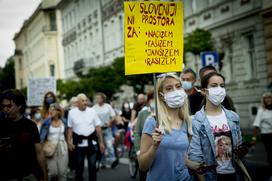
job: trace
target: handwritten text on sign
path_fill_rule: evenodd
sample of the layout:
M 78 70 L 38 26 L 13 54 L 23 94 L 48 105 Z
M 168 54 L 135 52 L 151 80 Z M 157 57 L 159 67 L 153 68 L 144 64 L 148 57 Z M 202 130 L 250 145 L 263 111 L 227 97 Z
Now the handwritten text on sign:
M 50 91 L 54 93 L 56 93 L 56 79 L 54 78 L 30 78 L 28 79 L 27 98 L 28 99 L 27 102 L 28 106 L 41 106 L 43 103 L 43 99 L 45 94 Z
M 183 49 L 183 7 L 182 2 L 124 2 L 125 16 L 125 74 L 128 75 L 132 74 L 155 73 L 178 71 L 182 71 Z

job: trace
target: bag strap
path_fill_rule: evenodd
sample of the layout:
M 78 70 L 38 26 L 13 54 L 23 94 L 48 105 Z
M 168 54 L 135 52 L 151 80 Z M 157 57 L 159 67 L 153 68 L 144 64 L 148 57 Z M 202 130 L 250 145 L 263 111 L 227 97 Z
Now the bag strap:
M 63 123 L 61 123 L 60 129 L 59 133 L 58 140 L 56 148 L 58 147 L 60 140 L 61 134 Z
M 235 161 L 242 171 L 244 175 L 245 180 L 248 181 L 252 181 L 252 180 L 249 174 L 242 161 L 238 158 L 234 158 Z

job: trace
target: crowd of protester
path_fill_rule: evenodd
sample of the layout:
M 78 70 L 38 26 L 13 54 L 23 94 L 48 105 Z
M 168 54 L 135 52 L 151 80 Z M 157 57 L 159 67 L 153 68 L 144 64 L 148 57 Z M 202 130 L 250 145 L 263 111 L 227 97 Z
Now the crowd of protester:
M 119 163 L 119 152 L 125 141 L 121 134 L 126 135 L 127 130 L 132 130 L 135 138 L 133 143 L 137 153 L 140 171 L 139 181 L 163 181 L 216 180 L 221 181 L 228 180 L 250 180 L 250 177 L 241 159 L 248 153 L 249 144 L 244 144 L 242 138 L 239 115 L 235 112 L 235 108 L 232 100 L 226 93 L 224 76 L 217 72 L 213 66 L 205 66 L 199 72 L 200 84 L 196 87 L 197 75 L 192 69 L 186 69 L 179 76 L 175 73 L 166 73 L 156 76 L 156 88 L 146 94 L 139 93 L 133 106 L 130 101 L 124 101 L 120 112 L 115 110 L 104 93 L 100 92 L 95 93 L 93 107 L 88 96 L 82 93 L 72 97 L 66 107 L 61 107 L 56 95 L 52 92 L 47 92 L 43 98 L 43 104 L 39 107 L 31 107 L 29 114 L 26 114 L 27 105 L 24 97 L 19 90 L 6 90 L 0 94 L 1 109 L 0 116 L 0 181 L 39 180 L 56 180 L 65 181 L 73 178 L 77 181 L 83 181 L 85 159 L 88 163 L 88 172 L 89 180 L 97 180 L 97 169 L 110 168 L 114 169 Z M 270 142 L 272 133 L 272 94 L 269 92 L 262 94 L 261 105 L 253 125 L 253 135 L 251 145 L 256 144 L 257 133 L 261 132 L 261 139 L 264 143 L 269 163 L 270 170 L 272 170 L 272 151 Z

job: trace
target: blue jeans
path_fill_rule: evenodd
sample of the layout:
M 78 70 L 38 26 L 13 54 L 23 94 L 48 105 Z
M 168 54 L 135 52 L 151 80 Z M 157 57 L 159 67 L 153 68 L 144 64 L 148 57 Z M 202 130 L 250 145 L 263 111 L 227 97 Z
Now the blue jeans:
M 88 147 L 76 147 L 75 152 L 76 158 L 76 181 L 83 181 L 84 161 L 87 154 L 88 165 L 89 177 L 89 181 L 96 181 L 96 152 L 92 150 Z
M 106 148 L 107 152 L 108 153 L 106 157 L 105 158 L 105 153 L 103 156 L 101 161 L 104 165 L 106 161 L 110 163 L 111 165 L 116 159 L 115 153 L 113 145 L 113 138 L 111 128 L 108 128 L 103 130 L 103 135 Z

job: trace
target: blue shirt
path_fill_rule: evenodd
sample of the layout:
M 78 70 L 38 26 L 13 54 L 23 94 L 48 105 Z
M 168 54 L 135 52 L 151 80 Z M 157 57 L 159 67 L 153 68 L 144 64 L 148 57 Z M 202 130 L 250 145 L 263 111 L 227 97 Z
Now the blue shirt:
M 180 129 L 172 129 L 171 133 L 164 135 L 160 144 L 156 152 L 155 158 L 148 172 L 147 181 L 184 181 L 191 180 L 191 176 L 189 175 L 188 170 L 185 164 L 184 158 L 189 144 L 187 133 L 187 127 L 185 123 Z M 143 131 L 143 133 L 150 135 L 154 132 L 156 126 L 156 122 L 154 118 L 150 116 L 150 118 L 146 120 Z

